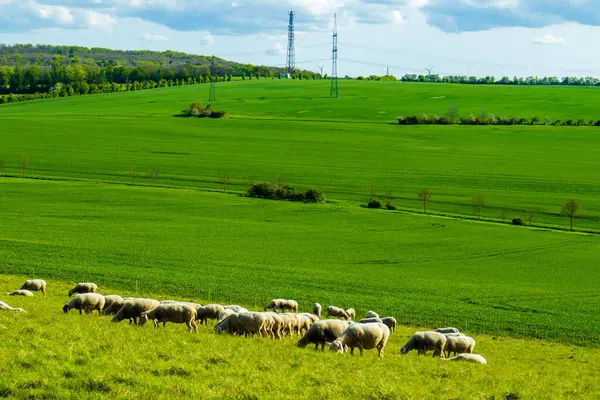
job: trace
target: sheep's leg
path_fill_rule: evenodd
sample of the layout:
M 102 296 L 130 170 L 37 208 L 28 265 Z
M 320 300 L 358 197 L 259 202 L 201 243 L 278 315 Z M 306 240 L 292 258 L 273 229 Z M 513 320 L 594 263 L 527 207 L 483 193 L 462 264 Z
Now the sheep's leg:
M 364 347 L 360 344 L 358 345 L 361 357 L 363 356 Z
M 166 326 L 166 322 L 168 321 L 163 321 L 163 328 L 167 327 Z
M 82 314 L 82 310 L 80 307 L 79 312 L 81 316 Z
M 318 351 L 319 345 L 319 343 L 316 343 L 315 346 L 315 351 Z

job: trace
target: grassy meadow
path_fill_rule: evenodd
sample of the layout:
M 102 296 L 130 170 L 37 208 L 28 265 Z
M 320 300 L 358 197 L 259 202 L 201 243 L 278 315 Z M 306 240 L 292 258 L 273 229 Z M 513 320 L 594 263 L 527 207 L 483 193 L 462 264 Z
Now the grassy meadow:
M 429 357 L 419 357 L 413 352 L 401 357 L 399 349 L 416 328 L 400 327 L 390 340 L 383 360 L 377 360 L 376 351 L 366 351 L 364 357 L 317 352 L 312 348 L 300 349 L 294 348 L 295 338 L 273 341 L 269 339 L 233 337 L 213 334 L 210 327 L 202 327 L 198 334 L 189 334 L 183 325 L 167 324 L 167 328 L 137 327 L 124 323 L 112 324 L 109 317 L 81 316 L 74 310 L 66 316 L 61 310 L 70 286 L 67 282 L 49 281 L 49 297 L 17 298 L 0 295 L 0 299 L 27 310 L 26 314 L 0 312 L 0 359 L 0 396 L 11 398 L 76 398 L 81 399 L 154 398 L 312 399 L 317 398 L 340 399 L 351 397 L 358 399 L 570 399 L 595 399 L 599 390 L 600 352 L 596 349 L 551 344 L 544 342 L 477 335 L 476 350 L 487 358 L 488 366 L 447 362 Z M 21 285 L 22 277 L 3 275 L 0 279 L 0 293 L 10 290 Z M 101 287 L 102 293 L 114 292 L 113 288 Z M 117 292 L 121 294 L 138 295 L 135 291 Z M 192 296 L 183 299 L 201 300 Z

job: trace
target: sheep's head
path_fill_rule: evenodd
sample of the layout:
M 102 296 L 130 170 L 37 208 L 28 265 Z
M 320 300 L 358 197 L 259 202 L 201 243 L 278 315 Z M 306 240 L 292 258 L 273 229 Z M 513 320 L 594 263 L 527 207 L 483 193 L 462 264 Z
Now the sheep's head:
M 337 340 L 329 344 L 330 350 L 337 353 L 344 353 L 344 345 L 339 341 Z
M 70 309 L 68 304 L 65 304 L 63 307 L 63 311 L 64 313 L 68 313 Z
M 409 351 L 410 350 L 406 347 L 408 346 L 404 346 L 400 349 L 402 350 L 400 351 L 402 355 L 406 355 Z
M 148 315 L 144 313 L 140 316 L 138 325 L 141 326 L 143 326 L 149 320 Z
M 74 292 L 74 291 L 72 288 L 70 291 L 69 289 L 68 296 L 71 297 Z

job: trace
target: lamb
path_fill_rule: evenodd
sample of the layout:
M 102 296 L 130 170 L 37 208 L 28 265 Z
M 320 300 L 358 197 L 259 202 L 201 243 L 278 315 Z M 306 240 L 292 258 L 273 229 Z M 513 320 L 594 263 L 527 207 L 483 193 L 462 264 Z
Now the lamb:
M 436 332 L 444 334 L 460 334 L 460 331 L 456 328 L 450 327 L 446 327 L 448 328 L 440 328 L 436 329 Z
M 22 313 L 26 313 L 26 311 L 22 308 L 15 308 L 10 306 L 6 303 L 2 301 L 0 301 L 0 311 L 13 311 Z
M 105 305 L 105 299 L 102 295 L 94 293 L 86 293 L 84 294 L 80 294 L 76 296 L 68 302 L 64 304 L 63 309 L 63 313 L 68 313 L 72 309 L 78 310 L 81 315 L 83 310 L 87 314 L 91 314 L 93 310 L 98 310 L 98 315 L 100 315 Z
M 74 293 L 82 294 L 89 293 L 95 293 L 98 288 L 98 286 L 94 283 L 78 283 L 73 289 L 69 290 L 68 294 L 70 298 Z
M 382 323 L 382 319 L 378 318 L 365 318 L 360 320 L 357 322 L 361 324 L 372 323 Z
M 401 349 L 401 354 L 405 355 L 410 351 L 415 349 L 418 350 L 418 354 L 422 354 L 426 355 L 427 351 L 434 350 L 433 357 L 439 356 L 440 358 L 444 358 L 444 348 L 446 344 L 446 338 L 442 333 L 427 331 L 429 332 L 416 332 Z
M 382 319 L 382 323 L 384 323 L 390 330 L 392 334 L 395 333 L 396 325 L 397 327 L 397 322 L 395 318 L 393 317 L 387 317 Z
M 313 306 L 313 314 L 319 318 L 319 320 L 322 316 L 322 307 L 320 303 L 314 303 Z
M 227 305 L 222 307 L 226 310 L 232 310 L 237 313 L 240 313 L 249 312 L 247 309 L 238 305 Z
M 46 288 L 47 286 L 45 280 L 36 279 L 34 280 L 26 280 L 23 284 L 20 289 L 22 290 L 37 291 L 42 291 L 42 292 L 45 298 L 46 296 Z
M 341 308 L 333 306 L 328 306 L 326 314 L 326 318 L 333 317 L 337 317 L 344 320 L 350 320 L 349 316 L 345 310 Z
M 34 295 L 31 291 L 27 290 L 15 290 L 15 291 L 8 293 L 6 293 L 7 295 L 12 296 L 16 296 L 33 297 Z
M 476 354 L 461 354 L 449 359 L 445 359 L 448 361 L 463 361 L 487 365 L 487 361 L 483 356 Z
M 218 319 L 218 316 L 225 310 L 223 306 L 216 304 L 210 304 L 196 308 L 197 313 L 196 318 L 202 324 L 208 324 L 208 319 Z
M 354 320 L 356 316 L 356 311 L 352 308 L 350 308 L 346 310 L 347 315 L 348 313 L 349 320 L 353 321 Z
M 380 318 L 379 314 L 373 311 L 368 311 L 366 315 L 366 318 Z
M 453 352 L 455 357 L 457 354 L 468 353 L 472 353 L 476 343 L 474 339 L 470 337 L 466 336 L 458 336 L 446 335 L 446 344 L 444 350 L 447 354 L 447 357 L 450 357 L 450 353 Z
M 182 303 L 174 303 L 172 304 L 162 304 L 152 310 L 143 312 L 140 317 L 139 321 L 139 325 L 142 326 L 151 319 L 154 320 L 155 327 L 158 327 L 159 323 L 162 322 L 164 327 L 167 322 L 178 323 L 186 323 L 189 332 L 198 331 L 198 327 L 195 321 L 196 319 L 196 309 L 190 305 Z
M 324 351 L 325 343 L 335 341 L 348 327 L 351 322 L 335 319 L 328 320 L 321 320 L 312 324 L 308 330 L 296 344 L 296 347 L 300 348 L 304 348 L 310 344 L 315 343 L 315 350 L 317 350 L 320 343 L 322 351 Z
M 380 360 L 383 358 L 384 349 L 390 337 L 390 330 L 385 324 L 378 322 L 373 323 L 359 324 L 353 323 L 343 332 L 342 336 L 335 340 L 330 346 L 333 351 L 343 353 L 347 345 L 351 350 L 352 355 L 354 348 L 358 347 L 362 357 L 364 349 L 369 350 L 377 348 Z
M 136 299 L 127 300 L 125 301 L 119 311 L 113 317 L 111 321 L 117 323 L 125 319 L 131 320 L 129 322 L 137 324 L 137 320 L 143 312 L 149 311 L 159 306 L 160 302 L 154 299 L 134 298 Z

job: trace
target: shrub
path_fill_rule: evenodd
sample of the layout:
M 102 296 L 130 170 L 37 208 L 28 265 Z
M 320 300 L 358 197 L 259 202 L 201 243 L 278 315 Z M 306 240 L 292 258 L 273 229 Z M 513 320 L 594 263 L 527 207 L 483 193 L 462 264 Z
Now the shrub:
M 375 209 L 381 209 L 382 207 L 381 202 L 377 200 L 372 200 L 367 204 L 368 208 Z
M 187 116 L 193 117 L 206 118 L 221 118 L 225 116 L 227 112 L 223 111 L 213 110 L 211 105 L 203 106 L 200 102 L 196 101 L 190 105 L 190 106 L 183 110 L 183 114 Z
M 531 124 L 534 125 L 539 123 L 540 121 L 540 117 L 536 116 L 534 116 L 531 120 Z
M 313 189 L 311 188 L 306 191 L 304 195 L 304 201 L 308 203 L 321 203 L 325 201 L 323 192 L 319 189 Z
M 274 192 L 272 188 L 269 184 L 265 183 L 260 183 L 251 185 L 247 192 L 247 196 L 257 198 L 270 199 L 274 197 Z
M 389 210 L 393 211 L 398 209 L 397 207 L 390 203 L 387 203 L 386 205 L 386 209 Z
M 311 203 L 321 203 L 325 201 L 323 192 L 319 189 L 309 189 L 305 192 L 298 192 L 293 188 L 287 185 L 281 185 L 279 181 L 271 184 L 267 183 L 262 183 L 252 184 L 249 188 L 247 192 L 248 197 L 276 200 L 280 200 Z
M 517 226 L 521 226 L 523 225 L 523 221 L 519 218 L 516 218 L 512 220 L 512 224 Z

